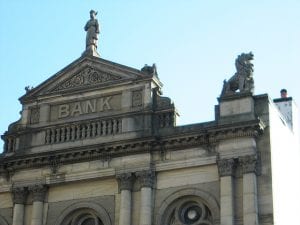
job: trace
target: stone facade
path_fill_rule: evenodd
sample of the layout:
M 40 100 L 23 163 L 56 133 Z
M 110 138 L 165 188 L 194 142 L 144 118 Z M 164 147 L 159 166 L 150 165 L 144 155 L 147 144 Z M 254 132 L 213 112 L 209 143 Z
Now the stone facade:
M 84 55 L 35 88 L 29 90 L 20 100 L 23 107 L 20 120 L 10 125 L 7 132 L 1 137 L 4 141 L 4 151 L 0 158 L 0 225 L 80 225 L 171 225 L 176 224 L 235 225 L 273 225 L 273 207 L 269 108 L 271 103 L 267 95 L 254 96 L 252 91 L 222 94 L 216 107 L 216 117 L 214 121 L 176 127 L 176 109 L 169 98 L 161 96 L 161 85 L 155 66 L 139 70 L 120 65 L 97 57 Z

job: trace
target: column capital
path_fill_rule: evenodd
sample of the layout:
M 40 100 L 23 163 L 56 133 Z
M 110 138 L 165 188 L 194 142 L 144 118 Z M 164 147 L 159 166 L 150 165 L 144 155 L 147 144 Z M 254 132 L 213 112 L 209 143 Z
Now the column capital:
M 116 179 L 118 180 L 119 184 L 120 190 L 130 190 L 131 192 L 133 185 L 134 177 L 132 173 L 128 172 L 129 173 L 124 173 L 116 175 Z
M 12 196 L 14 204 L 25 204 L 27 197 L 28 193 L 28 189 L 25 187 L 13 187 L 12 190 Z
M 233 176 L 234 170 L 236 167 L 236 163 L 234 159 L 232 158 L 228 159 L 221 159 L 217 160 L 217 162 L 219 174 L 221 177 L 226 176 Z
M 142 188 L 143 187 L 151 187 L 152 189 L 153 185 L 155 176 L 155 172 L 154 171 L 150 169 L 151 170 L 145 170 L 136 172 L 136 175 L 140 182 Z
M 34 185 L 29 187 L 29 191 L 32 193 L 33 197 L 33 202 L 37 201 L 44 202 L 46 193 L 47 193 L 48 187 L 45 185 L 39 184 Z
M 257 171 L 257 156 L 255 155 L 249 155 L 245 156 L 239 157 L 239 163 L 242 168 L 243 174 L 250 173 L 256 173 Z

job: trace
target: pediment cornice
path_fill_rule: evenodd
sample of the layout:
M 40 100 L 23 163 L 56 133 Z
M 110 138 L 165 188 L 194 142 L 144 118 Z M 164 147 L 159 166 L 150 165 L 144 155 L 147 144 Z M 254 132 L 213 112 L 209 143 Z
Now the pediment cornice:
M 146 74 L 139 70 L 96 57 L 87 56 L 83 56 L 70 64 L 52 76 L 36 87 L 27 91 L 27 93 L 20 98 L 21 103 L 33 101 L 42 96 L 55 96 L 59 94 L 71 94 L 79 90 L 87 92 L 91 89 L 102 87 L 110 87 L 116 84 L 120 84 L 123 82 L 134 81 L 146 79 L 152 79 L 153 75 Z

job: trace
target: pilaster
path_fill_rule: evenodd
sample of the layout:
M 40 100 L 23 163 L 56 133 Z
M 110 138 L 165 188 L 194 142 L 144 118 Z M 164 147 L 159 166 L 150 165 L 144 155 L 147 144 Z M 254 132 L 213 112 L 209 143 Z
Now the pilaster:
M 239 158 L 240 166 L 242 167 L 243 175 L 243 215 L 244 225 L 258 225 L 258 213 L 257 192 L 257 178 L 256 174 L 257 170 L 257 156 L 255 155 L 247 155 L 249 156 L 244 156 Z
M 131 225 L 131 215 L 132 189 L 133 185 L 134 177 L 132 173 L 125 173 L 121 174 L 118 174 L 116 177 L 119 183 L 119 188 L 121 192 L 120 208 L 119 225 Z
M 32 192 L 33 200 L 33 204 L 31 220 L 31 225 L 42 225 L 43 221 L 43 212 L 44 206 L 45 196 L 47 192 L 47 188 L 46 186 L 41 184 L 36 184 L 38 185 L 31 186 L 29 187 L 29 191 Z
M 151 170 L 145 170 L 136 172 L 136 175 L 140 182 L 141 187 L 141 191 L 140 220 L 140 225 L 151 225 L 152 223 L 152 189 L 154 182 L 155 175 L 154 171 L 150 169 Z
M 136 172 L 136 175 L 138 179 L 140 182 L 141 188 L 146 187 L 152 188 L 154 183 L 155 173 L 154 171 L 150 169 L 151 170 L 145 170 Z
M 220 220 L 222 225 L 233 225 L 234 223 L 234 203 L 233 184 L 234 180 L 233 179 L 234 170 L 236 167 L 236 163 L 234 159 L 230 158 L 231 159 L 225 159 L 219 160 L 217 161 L 220 178 L 220 192 L 221 216 Z
M 25 187 L 14 187 L 12 190 L 12 195 L 14 204 L 13 213 L 13 225 L 23 225 L 24 223 L 24 217 L 25 203 L 27 198 L 28 192 L 27 188 Z

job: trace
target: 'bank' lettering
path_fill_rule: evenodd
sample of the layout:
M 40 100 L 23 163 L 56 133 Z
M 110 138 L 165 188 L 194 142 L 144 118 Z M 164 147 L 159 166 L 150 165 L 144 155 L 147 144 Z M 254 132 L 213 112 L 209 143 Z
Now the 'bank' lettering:
M 65 104 L 64 105 L 60 105 L 58 108 L 58 118 L 61 118 L 68 117 L 70 113 L 69 112 L 69 105 Z
M 112 97 L 107 97 L 105 98 L 101 98 L 99 103 L 100 107 L 99 111 L 110 110 L 111 108 L 109 102 L 108 102 L 111 98 Z
M 108 96 L 110 97 L 105 97 L 97 99 L 87 100 L 86 101 L 74 102 L 67 104 L 63 104 L 58 106 L 58 119 L 64 118 L 68 117 L 79 116 L 83 114 L 94 113 L 98 111 L 99 112 L 110 110 L 112 109 L 110 102 L 112 96 Z

